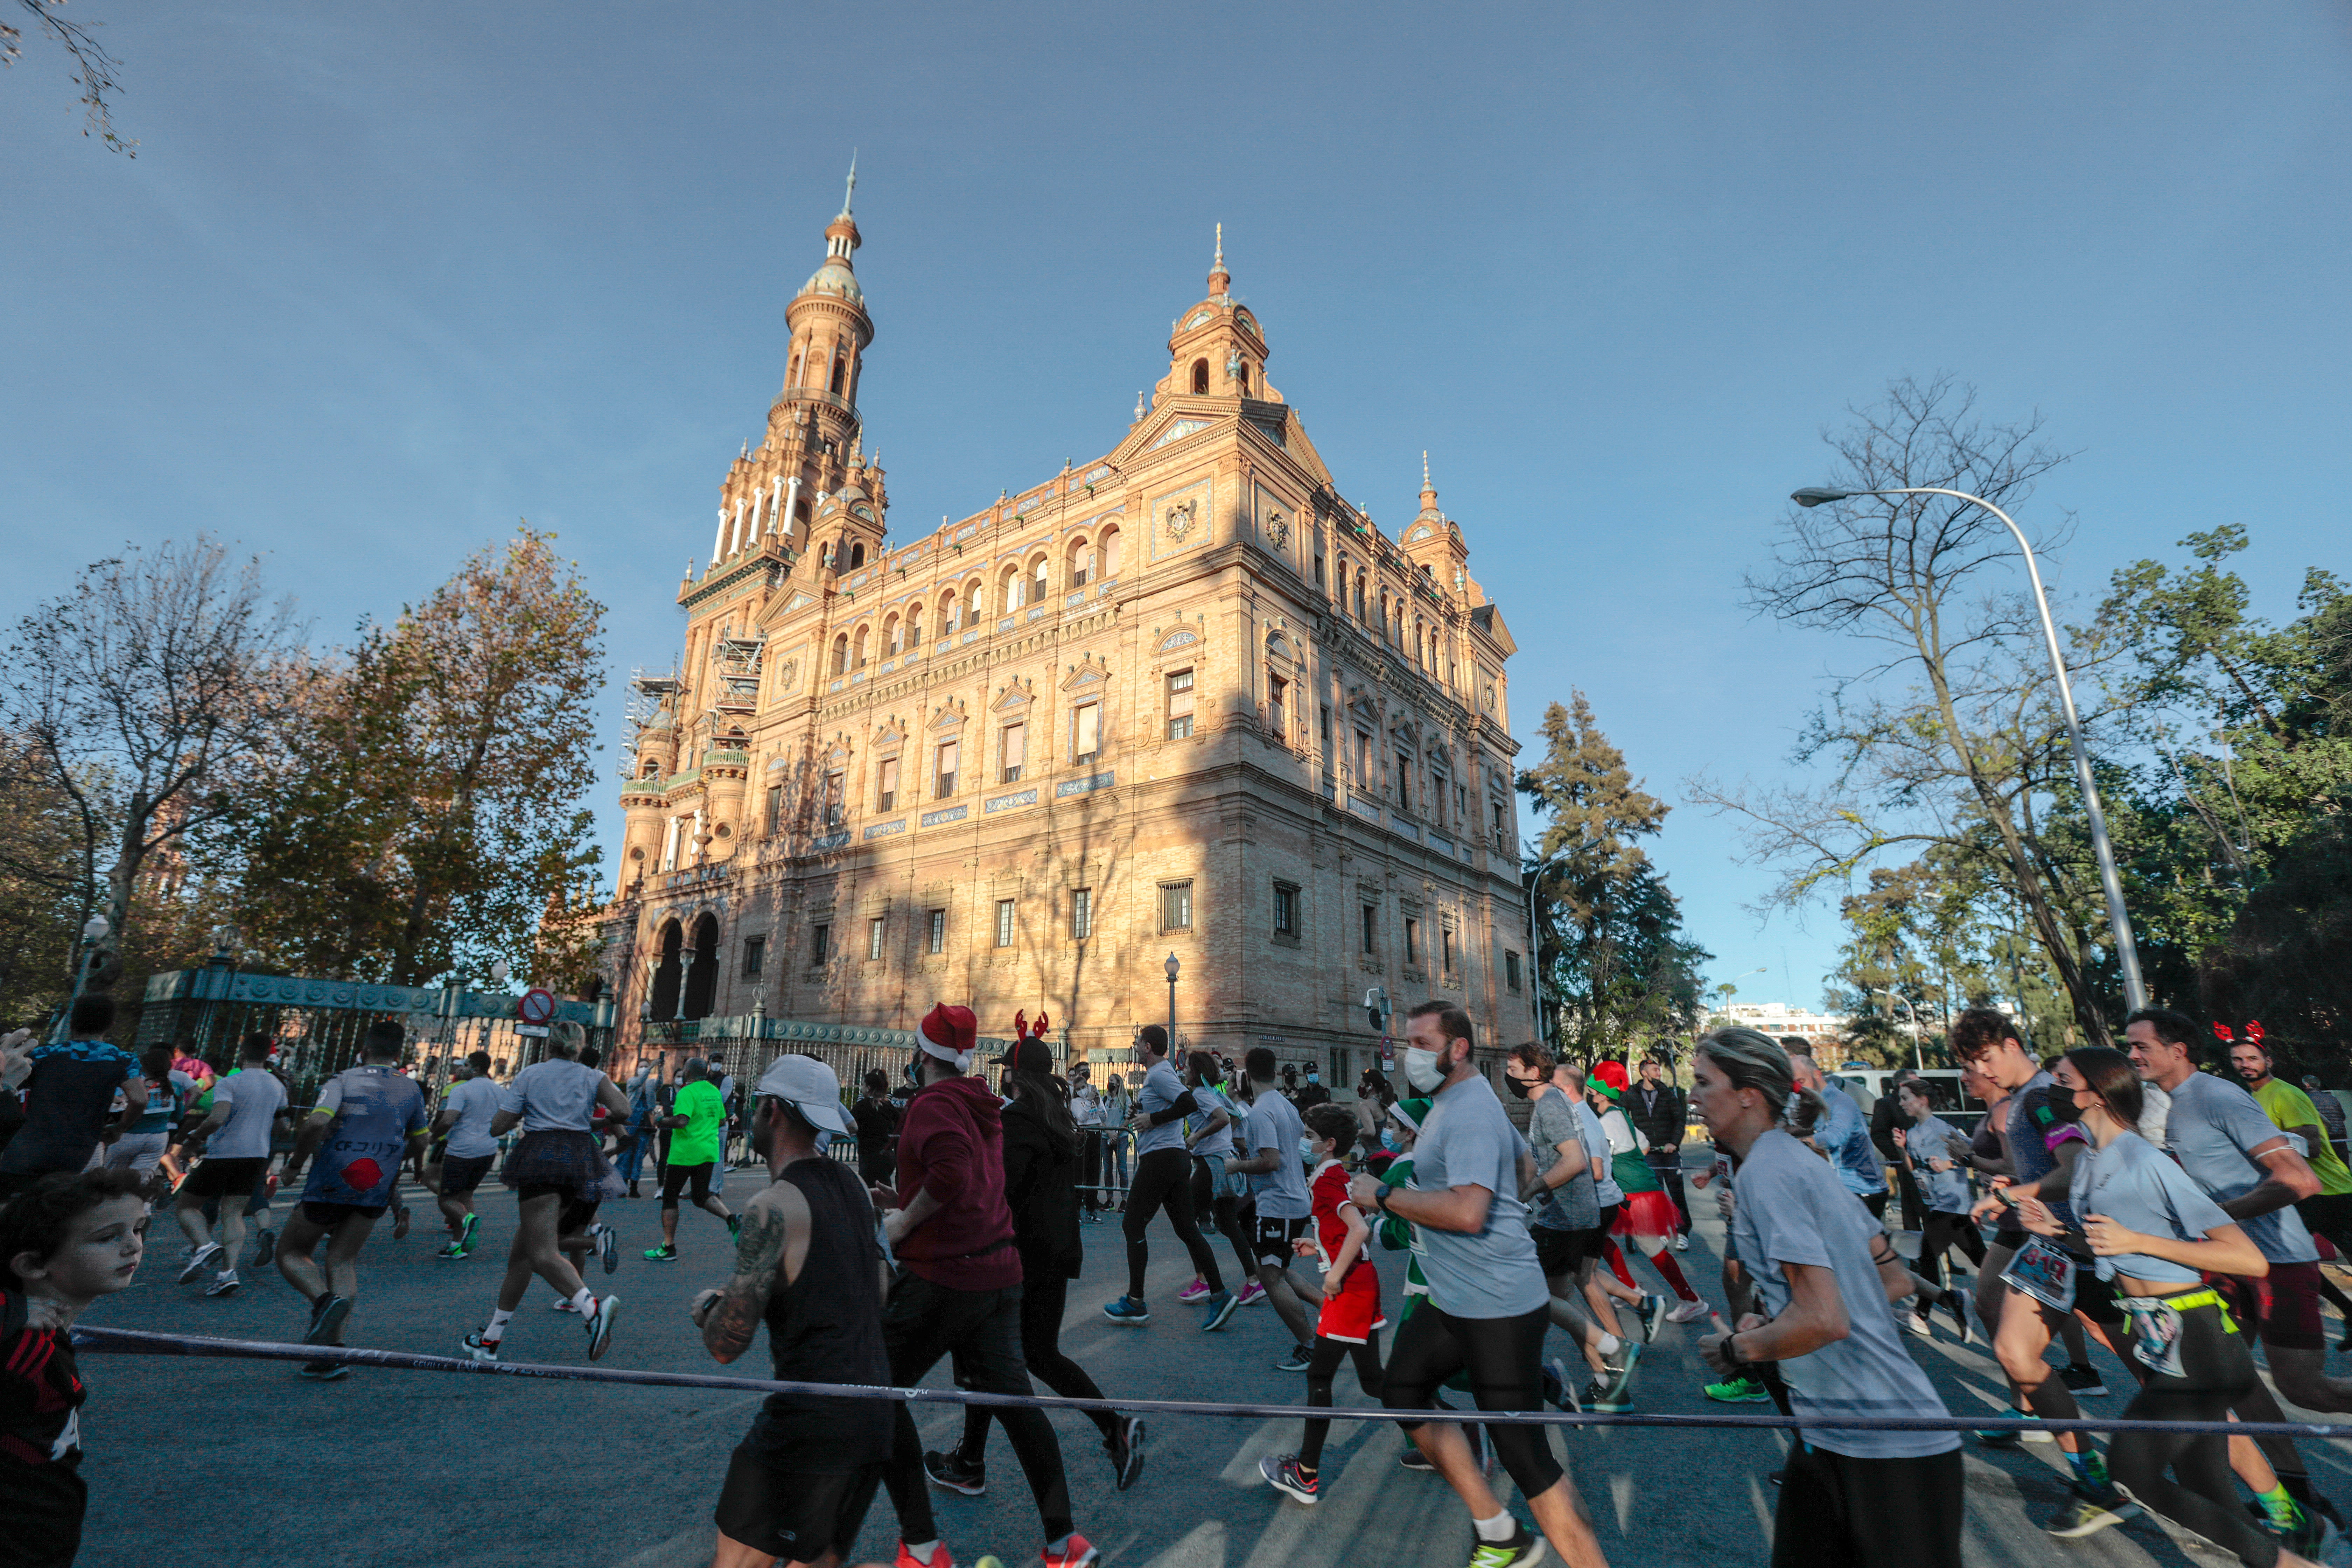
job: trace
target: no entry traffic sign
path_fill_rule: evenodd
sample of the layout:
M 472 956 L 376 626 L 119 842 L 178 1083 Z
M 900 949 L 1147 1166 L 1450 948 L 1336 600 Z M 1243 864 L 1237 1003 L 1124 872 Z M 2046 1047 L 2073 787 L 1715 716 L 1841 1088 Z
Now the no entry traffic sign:
M 522 1022 L 531 1025 L 546 1025 L 552 1020 L 557 1011 L 558 1004 L 554 995 L 547 989 L 535 987 L 526 992 L 517 1004 L 517 1016 Z

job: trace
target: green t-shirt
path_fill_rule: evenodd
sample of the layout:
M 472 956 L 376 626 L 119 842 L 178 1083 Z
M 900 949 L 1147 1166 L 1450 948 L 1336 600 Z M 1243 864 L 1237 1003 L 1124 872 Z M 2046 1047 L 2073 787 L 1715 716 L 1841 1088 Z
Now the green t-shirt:
M 2273 1077 L 2252 1093 L 2270 1120 L 2283 1130 L 2307 1126 L 2318 1130 L 2319 1141 L 2306 1152 L 2306 1161 L 2319 1179 L 2323 1196 L 2352 1193 L 2352 1173 L 2326 1140 L 2326 1128 L 2309 1097 L 2300 1089 Z
M 716 1163 L 719 1153 L 719 1138 L 725 1117 L 723 1101 L 716 1085 L 703 1079 L 681 1086 L 674 1097 L 672 1114 L 687 1118 L 687 1124 L 673 1132 L 668 1160 L 670 1164 L 690 1166 Z

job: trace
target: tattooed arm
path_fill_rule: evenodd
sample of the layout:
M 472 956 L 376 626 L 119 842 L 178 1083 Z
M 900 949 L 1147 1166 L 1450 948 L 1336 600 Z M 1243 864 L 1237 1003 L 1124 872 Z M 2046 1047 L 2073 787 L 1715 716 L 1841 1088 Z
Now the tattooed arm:
M 811 1226 L 807 1202 L 796 1187 L 780 1182 L 756 1194 L 744 1212 L 733 1276 L 723 1289 L 701 1293 L 692 1310 L 707 1349 L 721 1363 L 732 1363 L 750 1349 L 773 1293 L 795 1279 L 807 1255 Z

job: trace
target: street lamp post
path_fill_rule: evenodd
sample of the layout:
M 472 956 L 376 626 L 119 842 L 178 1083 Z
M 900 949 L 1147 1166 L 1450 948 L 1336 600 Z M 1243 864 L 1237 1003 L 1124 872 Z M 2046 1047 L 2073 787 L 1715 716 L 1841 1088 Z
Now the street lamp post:
M 1178 959 L 1171 950 L 1163 965 L 1168 979 L 1169 992 L 1168 1040 L 1171 1052 L 1174 1049 L 1176 1024 L 1176 986 L 1181 966 Z
M 72 1009 L 78 1004 L 86 987 L 90 969 L 99 951 L 97 944 L 110 931 L 110 923 L 103 914 L 93 913 L 82 928 L 80 935 L 83 949 L 76 967 L 74 983 L 67 1008 L 60 1014 L 52 1036 L 51 1043 L 62 1042 L 68 1037 Z
M 1915 1050 L 1915 1068 L 1924 1071 L 1924 1058 L 1920 1034 L 1920 1028 L 1916 1008 L 1904 997 L 1890 988 L 1869 988 L 1872 994 L 1884 994 L 1902 1005 L 1910 1016 Z
M 1975 504 L 1998 519 L 2010 530 L 2023 553 L 2060 698 L 2075 770 L 2094 841 L 2100 877 L 2128 1010 L 2137 1011 L 2148 1005 L 2105 815 L 2094 779 L 2060 646 L 2032 546 L 2014 521 L 1997 505 L 1969 493 L 1937 486 L 1860 490 L 1810 487 L 1793 492 L 1790 499 L 1805 509 L 1863 496 L 1940 495 Z
M 1542 1045 L 1546 1036 L 1540 959 L 1540 934 L 1537 921 L 1535 888 L 1541 876 L 1558 859 L 1559 852 L 1556 851 L 1553 855 L 1538 861 L 1527 878 L 1526 898 L 1529 936 L 1528 960 L 1530 977 L 1530 997 L 1535 1045 Z

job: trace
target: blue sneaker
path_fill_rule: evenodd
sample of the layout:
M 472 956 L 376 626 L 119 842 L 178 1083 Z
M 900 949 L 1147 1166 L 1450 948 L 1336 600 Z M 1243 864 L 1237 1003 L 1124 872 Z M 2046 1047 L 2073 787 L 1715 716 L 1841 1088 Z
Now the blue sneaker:
M 1115 1322 L 1134 1326 L 1147 1324 L 1150 1319 L 1150 1309 L 1144 1304 L 1123 1295 L 1103 1308 L 1104 1316 Z
M 1238 1310 L 1239 1302 L 1234 1293 L 1229 1290 L 1217 1293 L 1208 1298 L 1209 1315 L 1202 1327 L 1202 1332 L 1214 1331 L 1225 1325 Z

